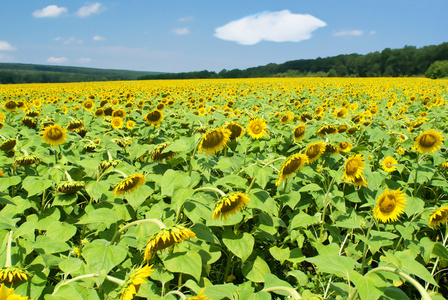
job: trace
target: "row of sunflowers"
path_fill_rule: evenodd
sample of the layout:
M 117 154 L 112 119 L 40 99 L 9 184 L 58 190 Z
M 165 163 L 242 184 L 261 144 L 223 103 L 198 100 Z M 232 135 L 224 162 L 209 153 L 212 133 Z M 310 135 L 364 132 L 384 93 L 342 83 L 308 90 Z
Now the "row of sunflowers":
M 0 241 L 0 299 L 7 299 L 262 299 L 429 299 L 443 299 L 448 292 L 448 184 L 447 121 L 448 81 L 411 78 L 344 79 L 340 78 L 261 79 L 112 82 L 54 84 L 0 85 Z

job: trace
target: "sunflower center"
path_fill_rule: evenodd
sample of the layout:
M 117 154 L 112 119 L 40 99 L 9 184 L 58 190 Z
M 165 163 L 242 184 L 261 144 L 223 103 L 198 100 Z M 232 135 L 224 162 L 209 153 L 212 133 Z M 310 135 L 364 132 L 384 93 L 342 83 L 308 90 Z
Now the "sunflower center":
M 389 213 L 393 212 L 396 206 L 396 200 L 394 195 L 387 195 L 383 200 L 380 205 L 380 209 L 382 213 Z
M 348 147 L 348 143 L 346 142 L 341 142 L 339 145 L 341 149 L 346 149 Z
M 346 166 L 346 170 L 345 170 L 347 175 L 355 175 L 358 170 L 359 166 L 358 162 L 354 160 L 351 160 L 347 162 Z
M 298 127 L 294 132 L 294 136 L 297 137 L 298 137 L 302 136 L 305 132 L 305 128 L 303 127 Z
M 154 111 L 150 113 L 148 113 L 147 118 L 148 121 L 156 122 L 160 120 L 161 116 L 160 112 L 158 111 Z
M 218 131 L 215 130 L 215 131 L 210 132 L 205 138 L 202 145 L 206 149 L 215 147 L 219 145 L 224 140 L 224 136 L 222 132 Z
M 439 222 L 444 220 L 448 218 L 448 210 L 443 210 L 445 211 L 441 211 L 440 214 L 435 214 L 434 218 L 433 216 L 434 221 L 438 221 Z
M 428 148 L 433 146 L 437 141 L 437 138 L 432 134 L 428 133 L 428 134 L 423 135 L 420 140 L 421 147 L 422 146 Z
M 261 133 L 263 128 L 259 124 L 255 124 L 252 128 L 253 133 L 257 134 Z
M 232 211 L 238 207 L 240 202 L 240 197 L 239 197 L 233 201 L 232 200 L 228 201 L 224 201 L 223 205 L 221 209 L 221 213 L 225 213 L 231 211 Z
M 309 158 L 313 158 L 320 155 L 320 149 L 319 145 L 315 145 L 311 146 L 306 152 L 306 154 Z
M 301 166 L 302 160 L 301 158 L 294 158 L 296 159 L 292 159 L 283 169 L 283 174 L 286 175 L 292 174 L 294 172 Z
M 50 138 L 52 140 L 58 140 L 62 138 L 63 136 L 63 132 L 58 128 L 50 128 L 47 133 L 48 138 Z

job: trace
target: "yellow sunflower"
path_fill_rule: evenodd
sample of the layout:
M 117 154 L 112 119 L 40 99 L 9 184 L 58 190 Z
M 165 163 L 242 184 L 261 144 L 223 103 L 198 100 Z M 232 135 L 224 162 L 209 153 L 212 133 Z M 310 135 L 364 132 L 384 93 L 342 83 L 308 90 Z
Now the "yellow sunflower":
M 448 220 L 448 207 L 441 207 L 436 210 L 431 214 L 429 222 L 429 226 L 434 227 L 441 226 L 447 222 Z
M 85 101 L 84 101 L 82 105 L 85 110 L 90 111 L 94 109 L 95 107 L 95 102 L 94 104 L 93 100 L 89 99 Z
M 119 117 L 123 119 L 124 119 L 126 115 L 126 111 L 123 109 L 117 109 L 113 111 L 111 115 L 113 117 Z
M 263 138 L 265 134 L 269 134 L 266 128 L 266 121 L 258 118 L 255 118 L 249 123 L 246 130 L 253 139 L 258 139 Z
M 330 134 L 336 134 L 338 131 L 336 126 L 332 125 L 323 125 L 318 129 L 317 134 L 318 136 L 323 137 Z
M 14 288 L 6 288 L 6 286 L 2 283 L 0 287 L 0 299 L 3 300 L 26 300 L 29 298 L 27 297 L 23 297 L 20 295 L 14 294 Z
M 164 117 L 162 111 L 158 109 L 154 109 L 156 110 L 151 111 L 146 114 L 145 119 L 147 125 L 152 125 L 156 127 L 158 127 L 163 119 Z
M 299 170 L 307 163 L 308 163 L 308 156 L 305 154 L 299 153 L 297 154 L 292 156 L 287 159 L 282 165 L 279 174 L 279 178 L 276 182 L 276 186 L 277 186 L 284 180 L 285 180 L 291 176 Z
M 151 153 L 151 157 L 153 161 L 162 161 L 165 159 L 169 159 L 173 157 L 173 156 L 177 153 L 172 151 L 164 152 L 163 152 L 165 148 L 166 148 L 171 145 L 171 142 L 167 142 L 157 145 L 156 147 Z
M 141 285 L 145 283 L 145 279 L 151 275 L 154 270 L 151 266 L 146 265 L 142 267 L 135 269 L 130 273 L 122 287 L 120 292 L 121 300 L 132 300 L 137 293 Z
M 55 123 L 56 124 L 52 124 L 45 127 L 41 134 L 42 136 L 42 140 L 47 143 L 53 146 L 56 146 L 61 144 L 65 142 L 66 140 L 67 134 L 67 130 L 62 128 L 59 124 Z
M 27 281 L 31 275 L 30 274 L 29 272 L 24 269 L 16 267 L 5 267 L 1 269 L 0 270 L 0 282 L 5 283 L 3 282 L 10 283 L 17 283 L 23 281 Z
M 242 126 L 235 122 L 230 122 L 223 127 L 231 131 L 230 140 L 235 140 L 243 135 L 244 131 L 244 129 Z
M 358 188 L 365 186 L 365 188 L 368 184 L 363 175 L 359 175 L 361 176 L 355 178 L 353 182 L 353 183 L 355 187 L 360 187 Z
M 444 140 L 444 138 L 440 132 L 433 130 L 435 129 L 431 129 L 421 133 L 416 139 L 414 145 L 414 146 L 418 152 L 423 153 L 431 153 L 436 151 L 441 147 L 442 143 Z
M 196 237 L 195 233 L 189 229 L 181 225 L 174 225 L 170 227 L 162 229 L 157 232 L 149 237 L 144 253 L 144 260 L 149 260 L 153 258 L 157 251 L 161 251 L 165 249 L 172 249 L 175 245 L 188 239 Z
M 124 123 L 122 118 L 120 117 L 113 117 L 110 123 L 113 128 L 116 129 L 120 129 L 122 128 Z
M 221 128 L 217 128 L 204 134 L 201 140 L 199 145 L 198 152 L 204 152 L 212 155 L 224 148 L 229 140 L 232 133 L 229 129 Z
M 385 156 L 387 157 L 384 157 L 381 163 L 383 170 L 389 173 L 390 173 L 396 170 L 397 169 L 395 165 L 398 164 L 397 160 L 394 158 L 390 156 Z
M 0 150 L 7 152 L 11 150 L 16 146 L 17 140 L 14 138 L 9 138 L 11 139 L 7 139 L 0 143 Z
M 69 194 L 73 194 L 84 189 L 85 187 L 85 182 L 83 181 L 75 181 L 71 180 L 73 181 L 64 181 L 59 183 L 56 189 L 57 194 L 58 193 Z
M 238 192 L 236 192 L 221 198 L 216 204 L 213 214 L 213 220 L 220 218 L 224 220 L 230 215 L 235 214 L 245 206 L 250 200 L 246 194 Z
M 3 106 L 3 108 L 7 111 L 12 111 L 16 110 L 17 106 L 17 102 L 13 100 L 8 100 L 10 101 L 5 102 Z
M 316 161 L 325 153 L 326 147 L 326 143 L 322 141 L 314 143 L 313 143 L 307 146 L 305 153 L 307 155 L 309 162 L 309 164 L 311 164 Z
M 121 180 L 115 187 L 114 190 L 114 195 L 116 196 L 121 195 L 125 195 L 126 193 L 130 193 L 137 189 L 139 187 L 143 185 L 146 180 L 145 176 L 141 174 L 133 174 Z
M 294 131 L 293 132 L 293 137 L 295 142 L 297 142 L 301 140 L 305 137 L 306 124 L 304 123 L 302 123 L 295 127 Z
M 347 142 L 339 142 L 337 145 L 338 151 L 340 152 L 344 152 L 344 153 L 348 152 L 352 149 L 353 145 L 351 143 Z
M 99 107 L 100 108 L 97 108 L 94 112 L 95 117 L 100 117 L 104 115 L 105 114 L 103 108 Z
M 345 168 L 344 173 L 342 178 L 350 182 L 354 182 L 356 178 L 360 177 L 362 175 L 365 163 L 361 154 L 356 154 L 347 159 L 345 163 Z
M 406 204 L 406 194 L 399 189 L 389 191 L 387 187 L 386 189 L 377 201 L 376 205 L 374 209 L 374 217 L 384 223 L 386 223 L 390 221 L 394 221 L 398 220 L 398 216 L 404 212 L 404 208 Z
M 187 298 L 186 300 L 211 300 L 210 298 L 206 298 L 208 297 L 207 295 L 203 295 L 203 293 L 205 289 L 205 288 L 203 289 L 195 296 Z

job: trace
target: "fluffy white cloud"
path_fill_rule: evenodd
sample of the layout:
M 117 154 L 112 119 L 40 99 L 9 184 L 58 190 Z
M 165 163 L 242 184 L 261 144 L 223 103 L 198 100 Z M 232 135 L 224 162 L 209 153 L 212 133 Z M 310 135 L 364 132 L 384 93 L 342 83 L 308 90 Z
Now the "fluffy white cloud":
M 56 5 L 50 5 L 42 9 L 37 10 L 32 13 L 33 16 L 37 18 L 53 18 L 58 17 L 64 14 L 68 11 L 66 7 L 59 7 Z
M 363 35 L 363 31 L 361 30 L 348 30 L 344 31 L 339 31 L 334 33 L 333 36 L 359 36 Z
M 14 47 L 9 43 L 5 41 L 0 41 L 0 51 L 13 51 L 17 49 Z
M 277 42 L 299 42 L 311 38 L 311 33 L 317 29 L 326 26 L 326 23 L 308 14 L 294 14 L 287 10 L 276 12 L 262 12 L 233 21 L 223 26 L 216 28 L 214 36 L 220 39 L 232 41 L 245 45 L 253 45 L 263 40 Z
M 179 28 L 173 29 L 173 33 L 180 35 L 184 35 L 190 33 L 189 29 L 186 27 L 182 27 L 184 28 Z
M 93 36 L 92 40 L 97 41 L 101 41 L 106 40 L 106 38 L 98 35 L 94 35 L 96 36 Z
M 102 4 L 98 2 L 95 3 L 86 5 L 78 9 L 77 13 L 76 11 L 76 16 L 81 17 L 87 17 L 93 14 L 98 13 L 103 9 Z
M 48 63 L 57 63 L 57 64 L 66 62 L 68 59 L 65 57 L 52 57 L 54 56 L 50 57 L 47 60 Z

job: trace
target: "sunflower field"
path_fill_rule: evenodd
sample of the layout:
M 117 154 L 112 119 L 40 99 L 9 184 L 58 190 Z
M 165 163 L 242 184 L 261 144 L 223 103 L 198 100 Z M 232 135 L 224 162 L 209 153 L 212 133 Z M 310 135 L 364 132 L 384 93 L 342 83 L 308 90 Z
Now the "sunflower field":
M 448 294 L 448 118 L 448 80 L 432 80 L 417 78 L 266 78 L 258 79 L 137 81 L 55 84 L 0 85 L 0 299 L 124 299 L 228 299 L 232 300 L 307 299 L 444 299 Z

